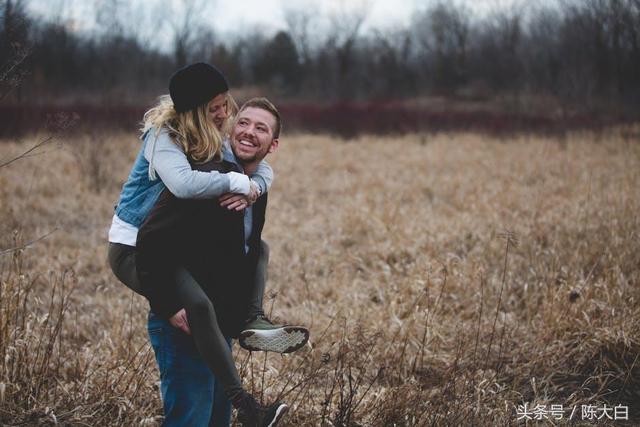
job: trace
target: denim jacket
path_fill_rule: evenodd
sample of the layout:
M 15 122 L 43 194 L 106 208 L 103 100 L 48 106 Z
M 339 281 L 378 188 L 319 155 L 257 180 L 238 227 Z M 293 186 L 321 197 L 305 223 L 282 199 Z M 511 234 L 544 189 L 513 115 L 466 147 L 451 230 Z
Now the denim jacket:
M 149 164 L 144 154 L 146 145 L 152 140 L 154 132 L 147 131 L 143 137 L 143 142 L 130 173 L 121 191 L 120 198 L 115 210 L 116 215 L 124 221 L 138 228 L 142 223 L 165 187 L 164 183 L 159 179 L 151 180 L 149 175 Z

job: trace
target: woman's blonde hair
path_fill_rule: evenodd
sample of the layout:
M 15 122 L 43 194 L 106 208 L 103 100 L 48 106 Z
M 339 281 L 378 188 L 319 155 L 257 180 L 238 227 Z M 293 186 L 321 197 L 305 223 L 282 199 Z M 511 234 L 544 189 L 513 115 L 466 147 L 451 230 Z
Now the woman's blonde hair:
M 174 142 L 181 146 L 186 156 L 191 160 L 197 163 L 201 163 L 213 159 L 220 160 L 222 156 L 222 142 L 224 137 L 229 134 L 233 118 L 237 114 L 238 108 L 237 104 L 231 95 L 227 93 L 225 103 L 228 115 L 223 124 L 222 129 L 218 130 L 214 123 L 208 117 L 208 103 L 183 113 L 176 112 L 173 102 L 168 94 L 161 96 L 157 104 L 146 112 L 143 117 L 142 128 L 143 133 L 155 127 L 156 137 L 163 128 L 168 130 Z

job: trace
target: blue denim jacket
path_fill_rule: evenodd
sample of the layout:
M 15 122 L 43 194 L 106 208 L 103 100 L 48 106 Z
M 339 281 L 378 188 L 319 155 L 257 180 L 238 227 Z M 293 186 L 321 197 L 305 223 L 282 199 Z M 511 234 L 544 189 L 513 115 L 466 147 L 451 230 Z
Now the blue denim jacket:
M 164 184 L 160 179 L 150 180 L 149 173 L 149 163 L 146 159 L 144 153 L 146 144 L 154 137 L 153 132 L 147 131 L 143 137 L 143 143 L 128 177 L 121 191 L 120 198 L 115 210 L 117 216 L 124 221 L 134 226 L 139 228 L 161 193 L 165 188 Z

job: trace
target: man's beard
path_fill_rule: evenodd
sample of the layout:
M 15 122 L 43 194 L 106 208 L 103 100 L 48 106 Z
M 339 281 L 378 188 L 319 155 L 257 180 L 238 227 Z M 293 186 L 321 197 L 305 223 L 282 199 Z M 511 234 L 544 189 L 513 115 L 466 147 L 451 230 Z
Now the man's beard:
M 257 152 L 252 155 L 243 154 L 238 152 L 238 150 L 233 147 L 232 146 L 232 150 L 238 162 L 242 165 L 255 162 L 255 161 L 260 160 L 265 156 L 260 157 L 261 152 Z
M 249 157 L 241 157 L 236 155 L 236 157 L 239 163 L 241 164 L 245 164 L 252 163 L 258 159 L 258 155 L 257 153 Z

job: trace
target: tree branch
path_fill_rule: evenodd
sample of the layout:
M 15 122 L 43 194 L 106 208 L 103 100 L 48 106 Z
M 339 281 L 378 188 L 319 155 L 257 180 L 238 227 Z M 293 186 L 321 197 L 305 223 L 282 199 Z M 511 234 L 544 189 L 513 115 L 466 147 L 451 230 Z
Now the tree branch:
M 21 154 L 10 160 L 0 163 L 0 168 L 7 166 L 12 163 L 19 160 L 29 156 L 33 151 L 43 146 L 55 138 L 51 135 L 36 144 Z
M 26 244 L 12 248 L 7 249 L 2 251 L 0 251 L 0 256 L 6 255 L 20 250 L 25 249 L 33 245 L 38 242 L 43 240 L 55 232 L 58 231 L 58 228 L 53 229 L 53 230 L 38 238 L 26 243 Z

